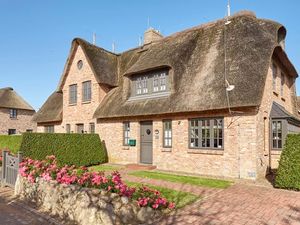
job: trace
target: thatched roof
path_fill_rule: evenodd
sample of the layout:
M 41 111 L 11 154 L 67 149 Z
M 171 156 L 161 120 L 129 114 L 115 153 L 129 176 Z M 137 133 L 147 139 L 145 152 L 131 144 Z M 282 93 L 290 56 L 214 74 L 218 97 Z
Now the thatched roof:
M 200 26 L 172 35 L 145 47 L 144 51 L 141 49 L 133 50 L 129 59 L 122 54 L 119 58 L 120 65 L 124 64 L 120 76 L 129 76 L 162 67 L 169 67 L 173 73 L 173 91 L 169 97 L 158 99 L 150 99 L 138 101 L 127 101 L 130 91 L 128 82 L 126 78 L 121 79 L 118 87 L 112 90 L 99 106 L 94 115 L 97 118 L 104 118 L 130 116 L 163 114 L 187 112 L 195 112 L 228 108 L 224 78 L 224 48 L 227 48 L 227 79 L 230 84 L 235 85 L 235 89 L 229 93 L 230 107 L 245 107 L 260 106 L 267 74 L 273 53 L 285 59 L 284 64 L 289 70 L 291 76 L 297 76 L 297 73 L 277 41 L 278 31 L 285 30 L 281 24 L 271 21 L 256 18 L 253 14 L 245 13 L 230 18 L 231 23 L 225 26 L 226 20 L 221 20 Z M 226 47 L 224 43 L 224 34 L 226 28 Z M 130 60 L 130 65 L 125 64 Z
M 39 111 L 34 115 L 33 120 L 34 121 L 38 123 L 56 122 L 62 120 L 63 104 L 63 97 L 62 92 L 54 92 L 46 101 Z
M 35 111 L 26 101 L 13 90 L 13 88 L 7 87 L 8 88 L 4 88 L 0 89 L 0 108 L 9 108 L 22 109 L 31 111 Z
M 105 118 L 126 117 L 146 115 L 169 114 L 224 109 L 228 108 L 224 75 L 225 67 L 225 47 L 226 49 L 226 72 L 228 82 L 236 87 L 228 94 L 231 108 L 253 107 L 260 106 L 267 74 L 272 57 L 278 57 L 289 72 L 291 76 L 298 76 L 296 70 L 289 60 L 286 54 L 280 45 L 278 36 L 285 38 L 286 30 L 282 25 L 274 21 L 259 19 L 252 13 L 244 12 L 229 18 L 231 24 L 225 25 L 226 20 L 224 19 L 202 25 L 180 32 L 143 46 L 119 54 L 115 54 L 98 47 L 78 38 L 73 40 L 71 53 L 79 44 L 83 49 L 99 83 L 109 85 L 111 89 L 94 113 L 94 118 Z M 143 100 L 127 101 L 130 95 L 130 77 L 160 68 L 166 68 L 170 69 L 172 91 L 169 96 L 161 98 Z M 63 75 L 57 91 L 62 91 L 64 79 Z M 224 41 L 226 31 L 226 46 Z
M 80 45 L 84 53 L 89 64 L 95 75 L 96 79 L 99 84 L 104 84 L 115 88 L 118 84 L 118 77 L 117 70 L 118 68 L 117 55 L 108 51 L 104 49 L 91 44 L 84 40 L 79 38 L 75 38 L 72 42 L 72 44 L 69 58 L 68 59 L 62 76 L 58 87 L 58 91 L 61 90 L 67 75 L 70 66 L 73 58 L 71 57 L 76 50 L 79 45 Z

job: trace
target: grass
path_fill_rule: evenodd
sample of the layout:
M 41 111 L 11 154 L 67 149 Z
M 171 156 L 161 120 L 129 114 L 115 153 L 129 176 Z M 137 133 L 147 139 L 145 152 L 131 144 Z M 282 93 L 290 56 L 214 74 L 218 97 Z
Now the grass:
M 7 149 L 11 151 L 11 153 L 17 154 L 17 153 L 20 149 L 21 141 L 22 143 L 22 135 L 0 135 L 0 153 L 1 151 L 2 150 Z
M 191 176 L 186 176 L 167 173 L 158 172 L 140 171 L 135 171 L 128 174 L 139 177 L 161 180 L 163 180 L 178 183 L 190 184 L 193 185 L 206 187 L 213 188 L 219 188 L 223 189 L 229 187 L 232 183 L 233 182 L 223 180 L 206 178 Z
M 184 206 L 192 203 L 199 199 L 201 197 L 190 193 L 179 191 L 174 190 L 158 186 L 149 185 L 147 184 L 146 186 L 161 192 L 162 196 L 166 198 L 167 200 L 175 203 L 177 209 L 184 207 Z M 128 186 L 137 188 L 142 186 L 144 184 L 133 182 L 127 181 L 125 182 Z
M 121 166 L 117 166 L 104 164 L 102 164 L 98 165 L 89 167 L 90 170 L 95 171 L 112 171 L 121 170 L 122 168 Z

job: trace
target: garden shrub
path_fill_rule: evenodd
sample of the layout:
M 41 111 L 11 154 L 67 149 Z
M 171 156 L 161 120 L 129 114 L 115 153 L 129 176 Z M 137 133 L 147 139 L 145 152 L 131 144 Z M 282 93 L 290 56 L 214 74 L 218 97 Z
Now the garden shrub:
M 279 188 L 298 190 L 300 190 L 300 134 L 289 134 L 287 137 L 285 145 L 280 158 L 278 169 L 275 180 L 275 186 Z
M 12 153 L 16 154 L 19 150 L 21 145 L 22 139 L 22 135 L 0 135 L 0 151 L 2 154 L 2 150 L 8 150 Z
M 102 144 L 100 138 L 98 134 L 68 134 L 46 133 L 24 133 L 22 143 L 20 148 L 23 153 L 24 157 L 29 157 L 36 160 L 43 160 L 48 155 L 55 155 L 57 159 L 59 165 L 64 165 L 87 166 L 94 165 L 107 162 L 107 153 L 104 146 Z

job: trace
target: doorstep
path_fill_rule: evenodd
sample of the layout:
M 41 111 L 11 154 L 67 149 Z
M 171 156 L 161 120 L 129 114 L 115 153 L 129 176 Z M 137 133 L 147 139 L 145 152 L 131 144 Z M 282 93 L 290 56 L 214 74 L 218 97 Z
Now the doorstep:
M 131 170 L 152 170 L 156 169 L 156 166 L 152 165 L 142 164 L 127 164 L 126 166 L 125 164 L 125 168 Z

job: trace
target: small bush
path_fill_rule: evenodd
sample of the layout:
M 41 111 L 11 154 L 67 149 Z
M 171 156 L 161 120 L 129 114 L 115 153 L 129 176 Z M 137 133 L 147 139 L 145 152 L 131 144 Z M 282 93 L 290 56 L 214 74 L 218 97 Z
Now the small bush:
M 87 166 L 94 165 L 107 162 L 107 154 L 105 149 L 101 142 L 100 138 L 98 134 L 63 134 L 41 133 L 24 133 L 23 136 L 23 140 L 20 148 L 23 153 L 24 157 L 29 157 L 36 160 L 43 160 L 48 155 L 55 155 L 57 159 L 59 165 L 64 165 Z
M 279 188 L 298 190 L 300 190 L 300 135 L 298 134 L 289 134 L 287 137 L 285 146 L 284 147 L 283 151 L 280 158 L 278 169 L 275 180 L 275 186 Z
M 0 135 L 0 152 L 2 152 L 2 150 L 8 150 L 12 153 L 16 154 L 19 150 L 21 145 L 22 140 L 22 136 L 20 135 Z

